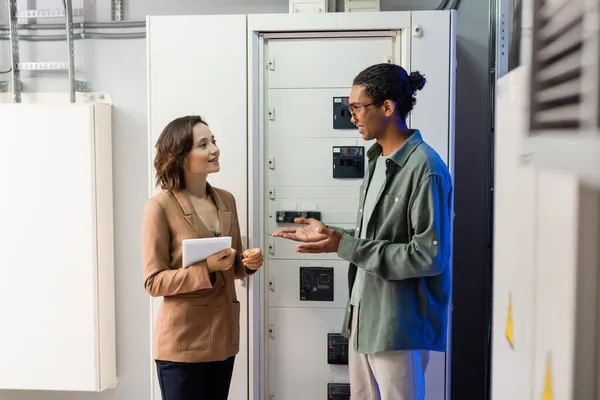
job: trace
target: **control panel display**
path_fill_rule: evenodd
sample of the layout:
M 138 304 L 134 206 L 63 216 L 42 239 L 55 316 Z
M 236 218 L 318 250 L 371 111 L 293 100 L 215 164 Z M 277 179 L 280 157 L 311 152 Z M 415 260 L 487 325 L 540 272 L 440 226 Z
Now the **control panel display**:
M 365 165 L 365 152 L 363 146 L 337 146 L 333 148 L 333 179 L 361 179 L 364 177 Z
M 328 364 L 335 365 L 348 365 L 348 340 L 342 335 L 338 333 L 328 333 Z
M 333 129 L 356 129 L 356 127 L 351 121 L 351 116 L 350 112 L 348 108 L 349 98 L 347 97 L 333 97 Z
M 294 223 L 294 219 L 303 217 L 304 218 L 312 218 L 316 219 L 320 221 L 321 219 L 321 212 L 317 211 L 276 211 L 276 223 Z
M 350 384 L 342 383 L 328 383 L 328 400 L 351 400 L 350 393 Z
M 334 269 L 330 267 L 300 267 L 300 301 L 334 301 Z

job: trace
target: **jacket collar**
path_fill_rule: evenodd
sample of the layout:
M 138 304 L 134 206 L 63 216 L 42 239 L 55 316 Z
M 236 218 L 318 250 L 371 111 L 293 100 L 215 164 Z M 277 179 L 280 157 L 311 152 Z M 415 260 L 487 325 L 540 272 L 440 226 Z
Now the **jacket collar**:
M 193 205 L 189 196 L 185 192 L 179 191 L 173 191 L 172 194 L 180 206 L 187 221 L 200 237 L 213 237 L 213 232 L 207 228 L 198 215 Z M 214 200 L 218 213 L 220 229 L 220 236 L 229 236 L 231 221 L 232 214 L 228 206 L 219 194 L 211 185 L 207 183 L 207 192 Z
M 410 129 L 411 136 L 404 142 L 400 148 L 390 155 L 390 159 L 400 167 L 404 166 L 410 156 L 414 151 L 423 141 L 420 131 L 415 129 Z M 383 150 L 381 146 L 376 142 L 367 152 L 367 156 L 370 162 L 381 155 Z

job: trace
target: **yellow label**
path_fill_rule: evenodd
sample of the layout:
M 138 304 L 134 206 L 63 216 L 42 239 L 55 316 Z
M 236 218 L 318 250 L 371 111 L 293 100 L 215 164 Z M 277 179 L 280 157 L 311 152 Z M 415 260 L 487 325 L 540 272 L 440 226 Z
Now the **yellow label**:
M 506 333 L 506 337 L 511 347 L 514 347 L 513 326 L 512 305 L 512 296 L 509 296 L 509 300 L 507 316 Z
M 552 386 L 553 388 L 552 375 L 552 369 L 551 362 L 550 358 L 549 358 L 546 364 L 545 381 L 544 386 L 544 390 L 542 400 L 553 400 L 553 391 Z

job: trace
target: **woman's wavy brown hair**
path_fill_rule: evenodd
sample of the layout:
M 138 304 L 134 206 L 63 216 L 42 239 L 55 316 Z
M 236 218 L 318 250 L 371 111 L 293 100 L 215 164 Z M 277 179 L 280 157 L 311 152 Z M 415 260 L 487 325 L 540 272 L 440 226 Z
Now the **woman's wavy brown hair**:
M 193 135 L 193 130 L 194 126 L 200 123 L 208 125 L 200 116 L 184 116 L 171 121 L 163 130 L 156 144 L 156 155 L 154 161 L 154 166 L 156 173 L 156 184 L 164 190 L 173 191 L 177 191 L 185 189 L 184 173 L 184 163 L 186 155 L 192 150 L 194 142 Z

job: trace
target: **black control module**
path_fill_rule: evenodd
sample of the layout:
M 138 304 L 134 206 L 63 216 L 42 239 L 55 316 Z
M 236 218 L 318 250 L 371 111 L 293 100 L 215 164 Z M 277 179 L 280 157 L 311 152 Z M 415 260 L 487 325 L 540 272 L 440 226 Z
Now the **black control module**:
M 350 384 L 342 383 L 328 383 L 328 400 L 351 400 L 350 393 Z
M 294 223 L 294 219 L 303 217 L 304 218 L 312 218 L 316 219 L 320 221 L 321 219 L 321 211 L 276 211 L 276 223 Z
M 299 267 L 300 275 L 300 301 L 334 301 L 334 269 L 331 267 Z
M 328 355 L 327 359 L 329 364 L 334 365 L 348 365 L 348 339 L 342 335 L 338 333 L 328 333 Z
M 363 146 L 335 146 L 333 149 L 333 178 L 338 179 L 361 179 L 364 177 L 365 167 L 365 154 Z
M 333 97 L 333 129 L 356 129 L 356 126 L 352 123 L 351 118 L 351 114 L 349 110 L 348 105 L 349 97 Z

